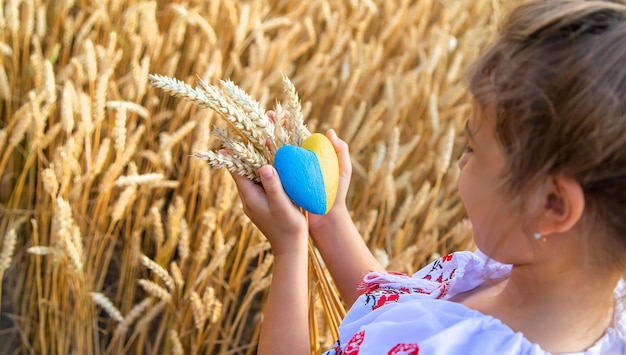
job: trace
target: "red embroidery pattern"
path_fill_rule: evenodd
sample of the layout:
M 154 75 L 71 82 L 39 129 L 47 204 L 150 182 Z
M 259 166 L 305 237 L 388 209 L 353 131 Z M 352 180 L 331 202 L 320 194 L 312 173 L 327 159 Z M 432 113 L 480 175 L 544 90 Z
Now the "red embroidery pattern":
M 356 355 L 359 353 L 360 347 L 364 340 L 365 335 L 365 331 L 363 330 L 354 335 L 349 341 L 346 345 L 344 349 L 343 355 Z
M 369 294 L 380 289 L 380 284 L 377 282 L 365 282 L 364 280 L 360 280 L 362 281 L 357 285 L 357 290 L 359 294 Z M 408 278 L 412 277 L 408 275 L 407 274 L 393 271 L 392 271 L 387 271 L 387 274 L 401 276 Z
M 440 299 L 444 297 L 447 293 L 450 287 L 450 283 L 447 281 L 443 281 L 445 282 L 442 282 L 438 289 L 440 290 L 440 293 L 437 297 L 437 299 Z
M 375 310 L 379 308 L 388 303 L 394 302 L 398 303 L 400 297 L 398 293 L 394 294 L 382 295 L 376 302 L 372 309 L 373 310 Z
M 443 264 L 450 262 L 454 259 L 454 253 L 451 253 L 435 261 L 432 265 L 431 269 L 426 276 L 422 278 L 426 280 L 432 281 L 435 275 L 440 274 L 434 281 L 442 285 L 438 288 L 443 292 L 438 298 L 443 297 L 447 291 L 449 287 L 449 282 L 453 277 L 456 271 L 456 268 L 452 269 L 452 270 L 446 278 L 444 274 L 447 271 L 444 268 Z
M 395 346 L 391 349 L 389 350 L 388 355 L 418 355 L 419 353 L 419 348 L 417 344 L 410 344 L 400 343 Z

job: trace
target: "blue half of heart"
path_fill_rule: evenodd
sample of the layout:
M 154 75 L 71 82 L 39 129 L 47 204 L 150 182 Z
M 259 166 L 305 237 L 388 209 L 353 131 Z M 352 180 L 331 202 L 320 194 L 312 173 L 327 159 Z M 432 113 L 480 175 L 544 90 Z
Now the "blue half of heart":
M 327 210 L 326 192 L 321 167 L 318 158 L 314 152 L 291 145 L 287 145 L 280 148 L 276 153 L 274 160 L 274 165 L 278 173 L 285 191 L 295 204 L 312 213 L 317 214 L 325 214 Z

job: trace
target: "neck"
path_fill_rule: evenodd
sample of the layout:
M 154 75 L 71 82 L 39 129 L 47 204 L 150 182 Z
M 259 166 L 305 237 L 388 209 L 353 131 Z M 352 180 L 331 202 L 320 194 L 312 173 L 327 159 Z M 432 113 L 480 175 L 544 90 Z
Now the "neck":
M 499 313 L 498 317 L 515 330 L 521 331 L 531 341 L 539 344 L 546 350 L 553 352 L 575 352 L 587 349 L 602 337 L 607 327 L 612 325 L 614 303 L 613 292 L 622 274 L 615 272 L 610 272 L 611 268 L 596 272 L 580 258 L 568 260 L 566 252 L 545 259 L 541 262 L 514 266 L 510 278 L 500 294 L 495 296 L 494 313 Z

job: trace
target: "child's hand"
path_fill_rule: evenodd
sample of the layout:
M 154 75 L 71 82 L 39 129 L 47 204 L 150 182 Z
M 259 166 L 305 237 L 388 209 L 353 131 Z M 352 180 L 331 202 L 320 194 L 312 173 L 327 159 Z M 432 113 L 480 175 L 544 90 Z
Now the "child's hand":
M 318 215 L 309 213 L 309 228 L 312 238 L 317 242 L 318 236 L 328 235 L 327 232 L 336 228 L 338 223 L 351 222 L 351 218 L 347 209 L 346 202 L 346 198 L 351 178 L 352 170 L 348 146 L 346 142 L 338 138 L 335 131 L 331 129 L 325 133 L 333 145 L 338 156 L 339 166 L 339 184 L 337 194 L 332 209 L 325 215 Z M 270 110 L 265 113 L 272 122 L 276 123 L 276 116 L 275 112 Z M 311 134 L 307 131 L 307 137 Z M 283 113 L 288 115 L 288 112 Z
M 339 186 L 334 204 L 329 212 L 325 215 L 321 215 L 309 214 L 309 228 L 314 239 L 316 239 L 317 232 L 327 228 L 332 228 L 338 218 L 350 218 L 347 211 L 346 198 L 351 178 L 352 170 L 348 146 L 346 142 L 337 137 L 335 131 L 331 129 L 325 133 L 333 145 L 338 156 L 339 166 Z
M 265 236 L 271 244 L 274 255 L 302 252 L 307 252 L 307 246 L 308 231 L 305 217 L 291 201 L 284 191 L 276 170 L 270 165 L 264 165 L 259 171 L 263 185 L 262 187 L 246 178 L 236 174 L 232 174 L 238 189 L 239 194 L 243 204 L 243 209 L 246 214 Z

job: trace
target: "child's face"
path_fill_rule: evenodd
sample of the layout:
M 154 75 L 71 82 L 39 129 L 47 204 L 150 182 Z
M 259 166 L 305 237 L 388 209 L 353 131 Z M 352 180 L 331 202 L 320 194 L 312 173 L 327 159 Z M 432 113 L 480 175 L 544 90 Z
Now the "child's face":
M 531 237 L 524 232 L 522 215 L 506 191 L 504 172 L 505 168 L 505 156 L 502 148 L 496 136 L 494 120 L 489 111 L 480 109 L 475 103 L 473 112 L 466 125 L 469 144 L 458 163 L 460 169 L 459 184 L 459 191 L 472 225 L 475 243 L 480 250 L 490 257 L 499 262 L 512 264 L 525 263 L 532 255 Z

